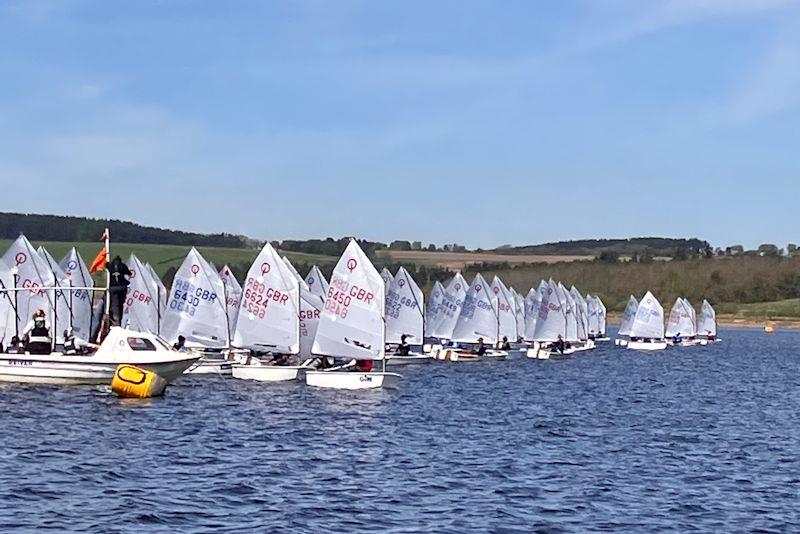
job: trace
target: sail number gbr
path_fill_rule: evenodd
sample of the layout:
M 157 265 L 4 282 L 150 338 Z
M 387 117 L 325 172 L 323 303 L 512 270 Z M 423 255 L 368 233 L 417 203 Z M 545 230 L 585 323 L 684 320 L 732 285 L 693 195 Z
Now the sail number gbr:
M 269 287 L 252 277 L 248 277 L 245 287 L 242 306 L 247 312 L 260 319 L 264 318 L 268 304 L 272 302 L 277 304 L 286 305 L 289 298 L 288 294 L 279 290 Z
M 350 304 L 354 299 L 363 302 L 368 305 L 371 304 L 374 297 L 373 293 L 356 285 L 352 285 L 343 279 L 335 276 L 331 281 L 325 303 L 325 310 L 343 319 L 346 318 Z
M 196 286 L 187 280 L 176 279 L 173 286 L 173 293 L 169 303 L 169 308 L 180 312 L 184 312 L 194 317 L 197 307 L 204 301 L 212 303 L 217 299 L 216 293 Z

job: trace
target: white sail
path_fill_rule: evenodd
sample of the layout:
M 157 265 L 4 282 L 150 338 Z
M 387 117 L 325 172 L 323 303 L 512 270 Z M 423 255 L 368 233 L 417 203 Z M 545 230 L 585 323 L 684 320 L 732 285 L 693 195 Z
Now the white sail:
M 228 316 L 229 329 L 232 335 L 236 327 L 243 291 L 242 287 L 227 264 L 220 270 L 219 275 L 225 288 L 225 292 L 226 308 Z
M 496 344 L 499 338 L 498 333 L 499 328 L 497 308 L 499 304 L 498 300 L 492 293 L 490 287 L 479 272 L 475 277 L 466 294 L 463 306 L 452 334 L 452 340 L 457 342 L 476 343 L 481 337 L 486 344 Z
M 132 253 L 127 263 L 127 265 L 131 273 L 125 302 L 123 308 L 123 315 L 122 324 L 130 329 L 143 332 L 158 333 L 159 328 L 158 289 L 153 283 L 146 266 Z
M 541 300 L 538 307 L 538 317 L 536 321 L 534 330 L 530 340 L 546 342 L 551 341 L 555 341 L 560 337 L 564 338 L 566 330 L 566 315 L 555 283 L 551 280 L 550 282 L 540 286 L 541 294 Z
M 169 341 L 175 341 L 180 334 L 185 337 L 187 342 L 208 348 L 223 348 L 229 346 L 229 337 L 224 295 L 224 286 L 215 268 L 208 263 L 196 249 L 192 248 L 181 266 L 176 273 L 168 299 L 168 306 L 161 325 L 162 336 Z
M 285 354 L 297 354 L 300 350 L 300 280 L 279 255 L 268 241 L 253 263 L 246 276 L 238 317 L 233 337 L 233 346 Z
M 91 335 L 93 316 L 92 312 L 93 292 L 89 290 L 73 290 L 67 296 L 71 313 L 71 323 L 74 335 L 78 338 L 84 340 L 89 340 Z M 94 287 L 94 282 L 79 252 L 73 247 L 61 261 L 59 265 L 69 280 L 71 287 Z
M 430 331 L 429 335 L 433 337 L 444 339 L 451 339 L 457 321 L 462 309 L 467 290 L 469 286 L 459 271 L 447 285 L 441 304 L 440 313 L 437 314 L 439 318 L 438 322 L 434 325 L 429 326 Z
M 72 315 L 70 301 L 70 291 L 57 290 L 54 292 L 56 305 L 55 322 L 54 334 L 57 343 L 63 342 L 65 331 L 71 328 Z M 57 287 L 68 287 L 70 284 L 70 279 L 53 257 L 44 247 L 40 246 L 37 250 L 40 256 L 44 259 L 52 273 Z
M 14 301 L 14 293 L 6 290 L 13 287 L 14 281 L 14 276 L 9 266 L 0 258 L 0 341 L 7 345 L 13 336 L 17 335 L 17 322 Z
M 499 277 L 494 276 L 491 286 L 491 290 L 498 303 L 498 307 L 499 339 L 505 337 L 509 340 L 515 341 L 517 338 L 516 303 L 511 293 Z
M 426 329 L 430 330 L 433 325 L 437 324 L 440 319 L 440 316 L 442 308 L 442 302 L 444 298 L 445 288 L 439 281 L 436 281 L 430 295 L 426 311 L 425 320 Z
M 586 298 L 587 308 L 587 317 L 588 333 L 592 336 L 598 336 L 600 331 L 599 318 L 599 312 L 597 300 L 590 295 Z
M 685 300 L 679 297 L 672 306 L 667 323 L 665 337 L 672 337 L 679 335 L 683 337 L 691 337 L 695 335 L 695 326 L 690 309 Z
M 526 341 L 533 341 L 535 328 L 539 313 L 539 306 L 541 303 L 542 299 L 541 295 L 543 290 L 540 285 L 539 289 L 530 289 L 525 298 L 525 323 L 523 333 L 523 339 Z
M 163 282 L 150 263 L 144 263 L 145 270 L 150 274 L 150 279 L 158 290 L 153 294 L 157 302 L 159 314 L 159 331 L 160 329 L 160 322 L 166 312 L 169 294 Z
M 390 271 L 385 267 L 380 271 L 380 275 L 384 282 L 385 289 L 387 293 L 392 282 L 394 278 Z
M 578 334 L 578 322 L 576 304 L 564 286 L 559 282 L 556 286 L 558 296 L 565 314 L 566 322 L 564 337 L 565 341 L 570 342 L 575 342 L 579 341 Z
M 631 295 L 625 308 L 622 321 L 619 329 L 618 334 L 624 336 L 629 336 L 638 308 L 639 304 L 636 298 L 632 295 Z
M 697 331 L 696 327 L 697 321 L 696 312 L 694 308 L 688 300 L 688 299 L 684 298 L 683 300 L 686 307 L 690 315 L 693 328 L 693 332 L 692 336 L 696 335 Z
M 649 290 L 639 303 L 630 331 L 630 336 L 638 338 L 664 339 L 664 313 L 663 308 L 659 302 Z
M 327 281 L 318 266 L 314 265 L 305 278 L 305 282 L 311 292 L 324 300 L 327 296 L 329 285 Z
M 700 316 L 697 326 L 697 334 L 705 336 L 716 336 L 717 332 L 716 315 L 715 310 L 707 300 L 703 300 L 701 307 Z
M 423 343 L 424 313 L 424 298 L 421 290 L 405 268 L 400 267 L 393 279 L 386 297 L 386 343 L 401 343 L 401 335 L 406 335 L 408 343 L 419 344 Z
M 517 340 L 523 337 L 525 326 L 525 299 L 519 294 L 513 288 L 509 288 L 513 298 L 515 307 L 515 316 L 517 332 Z
M 324 303 L 322 298 L 299 285 L 301 298 L 300 303 L 299 325 L 300 331 L 300 356 L 303 358 L 309 358 L 313 356 L 312 349 Z
M 282 260 L 284 263 L 298 280 L 301 287 L 307 290 L 310 289 L 304 279 L 299 273 L 288 258 L 289 257 L 283 256 Z
M 54 310 L 52 305 L 54 291 L 40 289 L 44 287 L 55 287 L 55 278 L 46 261 L 36 251 L 28 240 L 22 234 L 10 247 L 2 259 L 15 275 L 13 286 L 17 288 L 25 288 L 26 291 L 16 291 L 16 301 L 19 331 L 23 329 L 31 319 L 34 312 L 40 309 L 46 312 L 49 324 L 51 324 Z
M 385 328 L 384 324 L 385 302 L 385 288 L 383 280 L 366 255 L 355 240 L 351 240 L 333 271 L 330 283 L 329 295 L 325 300 L 312 350 L 314 354 L 355 359 L 383 360 L 385 355 Z
M 600 298 L 596 296 L 594 301 L 597 303 L 598 317 L 599 328 L 598 335 L 604 338 L 606 334 L 607 322 L 607 312 L 606 308 L 604 304 Z
M 588 339 L 588 306 L 586 300 L 573 284 L 569 292 L 570 296 L 574 302 L 578 334 L 577 335 L 579 340 L 584 340 Z

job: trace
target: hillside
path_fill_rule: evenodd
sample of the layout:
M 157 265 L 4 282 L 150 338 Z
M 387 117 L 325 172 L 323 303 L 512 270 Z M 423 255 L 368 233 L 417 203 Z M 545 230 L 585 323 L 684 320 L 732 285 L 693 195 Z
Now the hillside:
M 555 242 L 536 245 L 497 248 L 493 251 L 504 254 L 517 255 L 557 255 L 590 256 L 597 257 L 604 253 L 609 253 L 623 256 L 648 255 L 652 257 L 664 256 L 671 257 L 682 254 L 687 256 L 700 255 L 710 255 L 711 248 L 708 242 L 697 239 L 681 239 L 650 237 L 641 237 L 626 239 L 591 239 Z
M 81 217 L 34 214 L 4 213 L 0 212 L 0 239 L 15 239 L 22 233 L 31 241 L 66 242 L 73 243 L 99 241 L 105 228 L 109 228 L 114 241 L 124 243 L 140 243 L 164 245 L 206 246 L 241 248 L 247 246 L 247 237 L 227 234 L 201 234 L 144 226 L 131 222 L 115 220 L 93 219 Z

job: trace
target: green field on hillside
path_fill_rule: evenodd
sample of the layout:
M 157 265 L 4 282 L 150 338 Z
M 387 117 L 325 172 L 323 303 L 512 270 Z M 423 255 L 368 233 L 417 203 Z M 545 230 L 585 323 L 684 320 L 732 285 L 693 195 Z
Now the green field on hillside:
M 126 261 L 132 252 L 143 261 L 150 263 L 159 275 L 163 277 L 171 267 L 178 268 L 190 250 L 190 246 L 117 243 L 111 242 L 111 256 L 119 255 Z M 219 268 L 226 264 L 233 266 L 250 265 L 255 258 L 259 251 L 254 249 L 203 247 L 196 247 L 205 259 Z M 79 252 L 88 266 L 102 247 L 102 243 L 99 241 L 87 243 L 41 242 L 33 242 L 34 247 L 44 246 L 56 260 L 61 260 L 74 245 Z M 301 264 L 313 264 L 324 265 L 334 263 L 339 259 L 334 257 L 294 252 L 284 252 L 291 262 Z M 7 240 L 0 240 L 0 251 L 4 254 L 13 241 Z
M 795 298 L 776 301 L 752 303 L 741 304 L 735 303 L 725 303 L 719 304 L 716 308 L 718 313 L 746 318 L 761 319 L 784 318 L 793 318 L 800 317 L 800 298 Z

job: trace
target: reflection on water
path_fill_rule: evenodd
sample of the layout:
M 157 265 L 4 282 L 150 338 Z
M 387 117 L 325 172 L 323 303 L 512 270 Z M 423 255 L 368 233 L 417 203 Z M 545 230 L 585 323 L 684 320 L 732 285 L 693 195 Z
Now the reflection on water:
M 800 481 L 800 429 L 797 406 L 799 379 L 797 346 L 800 334 L 725 330 L 723 344 L 646 354 L 625 351 L 608 344 L 593 352 L 561 360 L 537 361 L 520 358 L 482 364 L 438 363 L 401 369 L 404 378 L 397 390 L 359 392 L 310 389 L 299 383 L 261 384 L 209 376 L 186 377 L 170 388 L 163 399 L 123 400 L 112 396 L 108 387 L 0 386 L 0 500 L 2 531 L 64 530 L 141 532 L 358 531 L 403 532 L 693 530 L 712 532 L 797 529 L 797 488 Z

